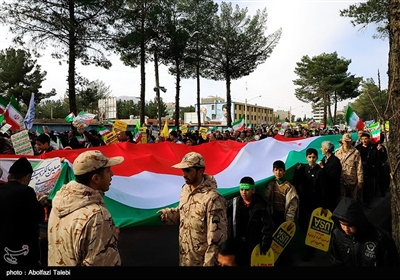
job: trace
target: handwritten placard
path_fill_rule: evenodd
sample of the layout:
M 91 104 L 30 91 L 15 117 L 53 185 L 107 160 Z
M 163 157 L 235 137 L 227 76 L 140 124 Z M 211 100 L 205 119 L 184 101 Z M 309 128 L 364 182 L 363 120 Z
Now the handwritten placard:
M 326 216 L 321 213 L 322 208 L 320 207 L 315 209 L 312 213 L 310 220 L 305 242 L 306 245 L 310 246 L 323 251 L 328 251 L 331 238 L 331 232 L 333 228 L 334 224 L 331 218 L 332 214 L 329 210 Z
M 270 267 L 274 266 L 274 254 L 271 248 L 265 253 L 267 254 L 261 254 L 260 250 L 261 248 L 259 243 L 258 245 L 256 245 L 252 252 L 251 257 L 251 266 L 265 266 Z
M 182 125 L 178 128 L 180 129 L 182 134 L 183 134 L 187 133 L 188 129 L 188 125 L 186 124 Z
M 34 154 L 31 142 L 29 137 L 28 130 L 24 130 L 22 131 L 11 135 L 11 139 L 16 156 L 17 155 L 34 155 Z
M 272 237 L 272 239 L 271 248 L 274 254 L 274 260 L 276 263 L 276 261 L 284 249 L 285 249 L 292 239 L 296 231 L 296 226 L 294 222 L 292 221 L 286 221 L 280 225 L 274 233 Z
M 114 130 L 108 133 L 103 136 L 103 139 L 106 145 L 111 145 L 109 144 L 117 143 L 118 141 L 117 136 L 115 131 Z
M 29 184 L 34 189 L 37 194 L 44 194 L 44 193 L 48 194 L 54 186 L 60 174 L 61 170 L 61 163 L 60 158 L 56 158 L 46 159 L 42 161 L 38 162 L 38 164 L 34 167 L 32 176 L 31 180 Z
M 115 120 L 114 124 L 113 125 L 113 130 L 126 131 L 127 131 L 128 124 L 126 122 L 119 120 Z
M 11 125 L 6 123 L 6 124 L 1 127 L 0 132 L 2 133 L 6 133 L 12 126 Z
M 207 139 L 207 135 L 208 129 L 209 128 L 201 127 L 200 126 L 199 131 L 203 139 Z

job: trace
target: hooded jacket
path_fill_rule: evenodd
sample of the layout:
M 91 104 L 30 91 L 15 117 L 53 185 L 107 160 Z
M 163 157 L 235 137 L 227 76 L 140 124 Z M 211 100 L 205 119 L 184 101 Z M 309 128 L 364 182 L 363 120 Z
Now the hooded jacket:
M 57 192 L 52 201 L 52 209 L 49 217 L 48 226 L 48 266 L 117 266 L 122 264 L 117 246 L 118 240 L 115 230 L 115 226 L 110 213 L 106 208 L 102 196 L 100 192 L 75 181 L 72 181 L 65 185 Z
M 215 177 L 205 174 L 203 182 L 192 191 L 190 185 L 186 184 L 183 186 L 180 195 L 180 201 L 178 207 L 174 208 L 166 208 L 167 214 L 166 224 L 179 224 L 179 266 L 215 266 L 217 262 L 217 255 L 219 246 L 227 239 L 227 224 L 226 201 L 224 197 L 218 192 Z
M 332 219 L 335 224 L 332 234 L 330 253 L 331 255 L 331 261 L 333 265 L 350 266 L 399 266 L 399 255 L 394 241 L 391 237 L 385 230 L 370 223 L 367 218 L 360 204 L 355 200 L 348 197 L 344 197 L 337 206 L 332 215 Z M 338 220 L 346 221 L 352 225 L 356 226 L 357 230 L 353 236 L 347 235 L 342 229 Z

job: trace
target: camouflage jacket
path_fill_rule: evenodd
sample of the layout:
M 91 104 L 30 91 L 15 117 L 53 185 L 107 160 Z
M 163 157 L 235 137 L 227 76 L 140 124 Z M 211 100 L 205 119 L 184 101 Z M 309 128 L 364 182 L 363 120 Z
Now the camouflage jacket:
M 166 224 L 180 224 L 179 229 L 179 266 L 215 266 L 217 261 L 218 246 L 227 238 L 227 216 L 226 199 L 217 191 L 217 184 L 214 177 L 204 174 L 204 181 L 191 192 L 191 186 L 186 183 L 183 187 L 180 196 L 180 201 L 178 207 L 174 208 L 166 208 L 167 212 Z
M 363 170 L 361 157 L 359 152 L 356 148 L 352 147 L 347 151 L 344 151 L 343 147 L 340 147 L 335 153 L 336 157 L 338 157 L 341 163 L 342 167 L 341 180 L 341 184 L 350 185 L 355 185 L 358 183 L 363 183 Z
M 115 232 L 115 225 L 109 212 L 106 208 L 101 193 L 75 181 L 72 181 L 65 185 L 57 192 L 52 201 L 52 209 L 49 217 L 48 226 L 48 266 L 117 266 L 121 265 L 121 261 L 118 249 L 118 238 Z

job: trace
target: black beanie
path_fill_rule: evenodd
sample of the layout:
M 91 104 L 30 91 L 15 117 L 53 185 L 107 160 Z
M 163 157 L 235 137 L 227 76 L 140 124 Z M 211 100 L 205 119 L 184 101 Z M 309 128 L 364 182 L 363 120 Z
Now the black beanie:
M 15 161 L 14 164 L 10 167 L 9 172 L 9 173 L 14 174 L 19 174 L 24 175 L 31 174 L 33 173 L 33 169 L 32 166 L 26 157 L 22 157 Z

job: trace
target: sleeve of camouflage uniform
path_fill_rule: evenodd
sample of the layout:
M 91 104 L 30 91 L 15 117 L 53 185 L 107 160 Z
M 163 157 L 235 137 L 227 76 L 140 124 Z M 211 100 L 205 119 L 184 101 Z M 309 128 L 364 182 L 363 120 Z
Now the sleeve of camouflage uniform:
M 180 215 L 179 208 L 177 207 L 173 208 L 166 208 L 162 209 L 162 211 L 166 211 L 167 216 L 164 222 L 167 225 L 174 225 L 179 224 L 180 219 Z
M 118 239 L 115 233 L 115 227 L 111 218 L 104 219 L 103 213 L 99 212 L 90 218 L 82 230 L 79 242 L 80 249 L 77 252 L 84 255 L 76 257 L 83 262 L 79 265 L 88 266 L 121 266 L 121 261 L 118 249 Z
M 364 183 L 363 180 L 363 169 L 361 156 L 358 150 L 356 152 L 355 158 L 355 162 L 357 170 L 357 182 L 360 183 Z
M 205 253 L 204 260 L 204 266 L 215 266 L 217 261 L 217 255 L 219 246 L 227 239 L 227 215 L 226 202 L 225 198 L 218 194 L 217 194 L 208 201 L 207 206 L 207 239 L 208 247 Z

